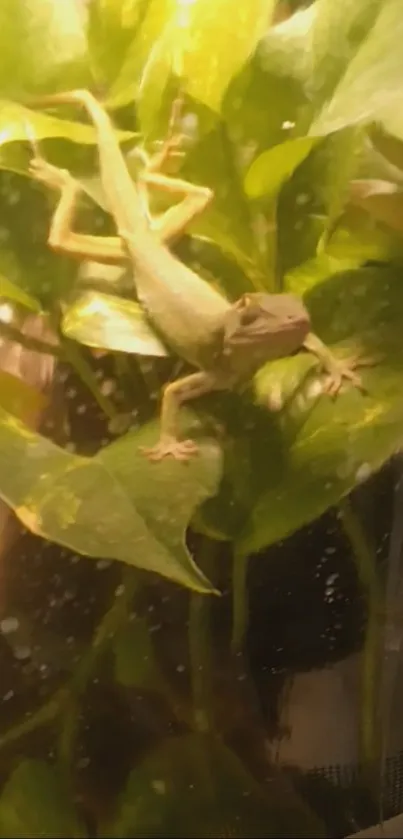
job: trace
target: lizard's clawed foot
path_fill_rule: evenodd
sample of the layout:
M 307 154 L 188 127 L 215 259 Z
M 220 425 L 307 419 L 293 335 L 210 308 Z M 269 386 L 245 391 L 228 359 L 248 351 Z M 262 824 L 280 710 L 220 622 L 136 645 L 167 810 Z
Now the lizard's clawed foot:
M 166 438 L 160 440 L 156 445 L 150 448 L 142 447 L 141 451 L 148 459 L 154 462 L 158 462 L 167 457 L 171 457 L 178 461 L 186 461 L 198 453 L 199 448 L 195 442 L 191 439 L 180 441 L 175 438 Z
M 185 153 L 183 147 L 186 136 L 182 133 L 177 133 L 164 139 L 164 140 L 157 142 L 160 148 L 155 157 L 158 161 L 158 168 L 162 168 L 164 164 L 172 158 L 183 157 Z
M 336 396 L 339 392 L 343 384 L 343 380 L 348 380 L 352 385 L 363 393 L 366 393 L 366 389 L 359 374 L 355 371 L 359 367 L 365 367 L 372 366 L 377 363 L 378 359 L 366 358 L 355 356 L 349 359 L 333 359 L 331 367 L 327 372 L 324 384 L 324 392 L 331 396 Z
M 44 184 L 49 187 L 57 190 L 61 190 L 71 178 L 70 173 L 66 170 L 54 166 L 42 158 L 36 157 L 31 160 L 29 167 L 29 173 L 31 177 L 39 182 Z

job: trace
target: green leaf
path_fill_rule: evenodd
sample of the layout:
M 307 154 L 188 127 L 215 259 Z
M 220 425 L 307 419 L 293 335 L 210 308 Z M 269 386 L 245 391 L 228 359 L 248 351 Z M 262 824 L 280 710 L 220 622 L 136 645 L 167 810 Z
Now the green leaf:
M 309 68 L 308 84 L 311 97 L 316 107 L 329 98 L 351 62 L 355 59 L 357 53 L 371 29 L 384 0 L 361 0 L 357 3 L 352 3 L 348 0 L 340 0 L 336 3 L 331 0 L 318 0 L 314 4 L 315 11 L 306 44 L 308 56 L 307 61 Z
M 128 25 L 128 35 L 130 32 L 130 43 L 123 53 L 124 57 L 114 82 L 109 91 L 109 101 L 117 106 L 124 105 L 132 100 L 137 99 L 147 63 L 153 51 L 158 51 L 160 47 L 160 40 L 170 23 L 172 13 L 175 8 L 176 0 L 149 0 L 140 5 L 138 18 L 130 21 Z M 122 16 L 122 29 L 116 36 L 117 46 L 122 36 L 125 37 L 123 30 L 124 25 Z M 109 40 L 109 31 L 105 31 L 105 40 Z M 129 0 L 129 10 L 132 6 Z
M 387 181 L 366 179 L 368 180 L 356 180 L 351 182 L 350 187 L 350 201 L 355 204 L 361 207 L 378 221 L 402 234 L 403 232 L 403 189 Z
M 379 14 L 367 37 L 352 60 L 330 100 L 324 107 L 311 127 L 310 132 L 313 136 L 329 134 L 350 125 L 361 123 L 369 123 L 387 113 L 401 101 L 401 74 L 402 70 L 401 47 L 403 36 L 403 20 L 400 0 L 385 0 L 380 5 Z
M 142 47 L 141 40 L 136 38 L 140 33 L 143 21 L 151 4 L 150 0 L 97 0 L 89 4 L 88 41 L 92 72 L 98 86 L 102 89 L 108 89 L 117 79 L 131 47 L 136 43 L 138 48 Z M 136 80 L 132 75 L 131 84 Z
M 215 739 L 192 734 L 169 739 L 152 753 L 131 772 L 114 821 L 101 835 L 105 837 L 159 836 L 163 839 L 174 836 L 181 837 L 195 836 L 200 837 L 241 836 L 246 838 L 264 835 L 274 837 L 297 836 L 324 836 L 323 826 L 289 784 L 272 776 L 267 785 L 257 783 L 247 771 L 234 753 Z
M 301 137 L 284 142 L 267 150 L 254 161 L 247 173 L 244 184 L 247 195 L 251 198 L 258 198 L 262 196 L 274 196 L 282 185 L 292 174 L 299 165 L 310 153 L 317 140 L 312 137 Z
M 362 208 L 350 203 L 326 243 L 326 255 L 341 261 L 346 259 L 360 262 L 375 261 L 403 264 L 403 248 L 401 238 L 389 228 L 377 223 L 375 219 Z
M 354 129 L 347 129 L 323 139 L 321 143 L 313 148 L 310 154 L 295 171 L 292 177 L 284 186 L 279 197 L 277 213 L 278 233 L 278 266 L 282 276 L 313 257 L 319 245 L 322 250 L 326 243 L 330 229 L 349 196 L 349 181 L 354 175 L 359 164 L 363 140 L 361 133 Z
M 49 249 L 47 243 L 49 224 L 49 214 L 46 210 L 48 198 L 41 190 L 33 188 L 26 177 L 9 172 L 0 171 L 0 183 L 2 214 L 1 223 L 3 240 L 0 249 L 0 273 L 16 286 L 39 301 L 42 308 L 47 299 L 60 300 L 71 286 L 77 267 L 72 260 L 63 260 Z
M 26 143 L 30 141 L 32 135 L 37 140 L 61 138 L 82 144 L 95 144 L 97 140 L 94 128 L 90 125 L 56 117 L 6 100 L 0 100 L 0 146 L 19 141 Z M 121 140 L 130 140 L 135 136 L 131 131 L 118 132 Z
M 252 53 L 258 41 L 268 26 L 275 3 L 271 0 L 249 0 L 248 4 L 241 4 L 234 6 L 233 0 L 197 0 L 185 8 L 177 1 L 175 13 L 175 25 L 165 32 L 164 47 L 170 52 L 173 72 L 181 77 L 187 93 L 197 101 L 201 102 L 212 110 L 219 111 L 222 98 L 231 79 Z
M 167 77 L 172 74 L 180 79 L 181 88 L 193 98 L 215 111 L 219 110 L 223 95 L 231 79 L 253 51 L 259 38 L 268 26 L 275 3 L 274 0 L 249 0 L 248 4 L 235 7 L 232 0 L 195 0 L 190 4 L 184 4 L 178 0 L 153 0 L 148 6 L 136 39 L 110 95 L 122 102 L 124 94 L 131 88 L 132 94 L 134 85 L 139 77 L 141 67 L 141 89 L 147 90 L 147 100 L 150 94 L 150 87 L 156 86 L 161 97 L 166 85 Z
M 158 357 L 167 356 L 168 352 L 149 324 L 139 304 L 133 301 L 94 291 L 90 291 L 82 293 L 65 310 L 62 322 L 62 331 L 68 337 L 88 346 L 112 350 Z
M 184 542 L 184 532 L 195 509 L 205 498 L 216 491 L 220 475 L 220 454 L 217 444 L 207 438 L 200 440 L 200 455 L 189 463 L 170 462 L 150 463 L 139 450 L 155 443 L 160 423 L 151 423 L 136 433 L 131 432 L 100 451 L 92 460 L 70 454 L 39 435 L 32 432 L 5 411 L 0 408 L 0 494 L 29 530 L 87 556 L 120 560 L 130 565 L 158 573 L 181 584 L 205 593 L 213 591 L 212 586 L 193 562 Z
M 257 253 L 253 225 L 253 216 L 243 188 L 242 178 L 236 162 L 236 151 L 222 123 L 218 123 L 191 149 L 187 155 L 180 175 L 191 182 L 196 182 L 210 187 L 214 193 L 214 199 L 208 210 L 198 218 L 192 228 L 197 235 L 205 236 L 215 243 L 238 263 L 248 278 L 254 282 L 255 274 L 259 272 L 259 257 Z
M 161 679 L 155 660 L 149 629 L 145 620 L 136 618 L 117 635 L 114 645 L 115 667 L 115 679 L 125 687 L 135 686 L 146 688 L 159 687 Z
M 38 760 L 23 760 L 8 779 L 3 789 L 0 800 L 0 836 L 21 839 L 31 836 L 39 837 L 64 837 L 68 836 L 81 838 L 87 835 L 85 828 L 80 822 L 68 792 L 64 787 L 54 767 Z
M 323 253 L 301 264 L 287 274 L 284 281 L 285 290 L 302 296 L 315 285 L 340 272 L 344 272 L 347 270 L 360 267 L 362 260 L 361 255 L 343 258 L 337 258 L 327 253 Z
M 253 56 L 230 86 L 226 97 L 224 113 L 231 130 L 241 142 L 255 145 L 256 154 L 287 139 L 305 135 L 315 114 L 331 94 L 371 27 L 381 5 L 381 0 L 362 0 L 358 3 L 352 3 L 348 0 L 318 0 L 307 8 L 299 11 L 280 24 L 271 28 L 259 43 Z
M 40 305 L 38 301 L 6 277 L 0 274 L 0 298 L 5 298 L 21 305 L 35 312 L 40 312 Z
M 0 8 L 0 86 L 3 96 L 16 98 L 29 92 L 48 91 L 53 86 L 60 84 L 66 89 L 87 86 L 90 81 L 87 62 L 87 46 L 85 32 L 85 13 L 84 4 L 71 0 L 65 0 L 61 3 L 57 0 L 2 0 Z
M 339 273 L 312 288 L 304 298 L 311 315 L 313 330 L 341 357 L 357 354 L 378 360 L 373 367 L 363 368 L 362 377 L 367 392 L 363 394 L 348 384 L 334 400 L 322 392 L 315 359 L 306 352 L 265 365 L 255 377 L 254 388 L 260 410 L 232 398 L 225 406 L 226 443 L 223 480 L 218 496 L 206 502 L 201 511 L 200 529 L 236 540 L 238 549 L 245 554 L 257 551 L 284 538 L 319 516 L 382 466 L 403 443 L 403 404 L 401 398 L 401 382 L 403 367 L 403 347 L 401 336 L 403 313 L 403 288 L 400 269 L 384 266 Z
M 307 72 L 307 33 L 312 23 L 312 16 L 316 3 L 309 8 L 296 14 L 283 23 L 269 29 L 258 45 L 254 53 L 229 86 L 223 105 L 223 114 L 230 134 L 248 155 L 246 159 L 246 166 L 252 157 L 296 135 L 305 132 L 307 121 L 305 110 L 311 107 L 305 88 Z

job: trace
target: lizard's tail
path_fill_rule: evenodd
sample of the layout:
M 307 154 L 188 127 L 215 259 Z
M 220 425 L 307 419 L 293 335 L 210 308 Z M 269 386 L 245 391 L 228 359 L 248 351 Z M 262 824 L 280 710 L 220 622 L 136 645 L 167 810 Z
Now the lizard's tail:
M 120 148 L 118 135 L 110 118 L 103 106 L 90 91 L 83 89 L 79 89 L 71 91 L 35 99 L 36 104 L 45 107 L 50 105 L 65 104 L 80 104 L 88 114 L 96 132 L 101 179 L 106 197 L 118 229 L 135 228 L 136 236 L 147 235 L 149 231 L 149 226 L 136 188 L 128 171 L 124 157 Z

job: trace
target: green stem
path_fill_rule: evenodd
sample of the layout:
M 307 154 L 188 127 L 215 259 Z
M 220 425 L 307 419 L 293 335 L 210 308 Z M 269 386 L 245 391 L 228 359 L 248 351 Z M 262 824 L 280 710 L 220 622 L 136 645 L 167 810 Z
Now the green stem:
M 233 653 L 241 651 L 247 629 L 248 617 L 248 601 L 247 578 L 249 563 L 249 557 L 235 551 L 233 561 L 232 593 L 233 601 L 232 635 L 231 640 L 231 649 Z
M 0 749 L 5 747 L 39 728 L 52 722 L 59 716 L 65 705 L 68 694 L 68 688 L 61 688 L 43 705 L 27 719 L 7 730 L 0 738 Z
M 69 685 L 70 695 L 63 719 L 63 723 L 59 738 L 59 763 L 66 767 L 70 764 L 75 741 L 78 723 L 80 706 L 78 700 L 80 695 L 84 692 L 91 677 L 97 660 L 107 649 L 124 620 L 126 620 L 129 608 L 138 583 L 137 576 L 132 568 L 125 568 L 122 575 L 122 592 L 119 596 L 115 596 L 111 606 L 105 614 L 96 630 L 90 647 L 87 654 L 83 656 L 74 672 Z
M 211 664 L 211 655 L 213 647 L 210 632 L 210 621 L 211 601 L 208 595 L 192 593 L 190 597 L 189 630 L 189 647 L 194 715 L 194 727 L 200 733 L 205 733 L 214 727 L 214 716 L 212 706 Z M 198 563 L 211 580 L 213 562 L 216 543 L 204 537 L 198 558 Z
M 95 631 L 93 639 L 88 651 L 79 662 L 68 683 L 56 691 L 50 699 L 27 719 L 11 728 L 0 737 L 0 750 L 36 730 L 58 720 L 62 722 L 58 743 L 58 756 L 60 768 L 67 774 L 71 763 L 77 731 L 80 707 L 79 698 L 84 692 L 92 675 L 98 658 L 106 652 L 117 632 L 127 618 L 128 610 L 137 586 L 137 576 L 132 568 L 126 568 L 122 576 L 122 594 L 116 597 Z M 193 728 L 193 718 L 184 702 L 170 689 L 161 676 L 160 685 L 161 691 L 178 719 L 190 728 Z
M 378 671 L 380 660 L 381 638 L 380 615 L 380 593 L 376 565 L 376 553 L 370 546 L 358 516 L 353 510 L 349 501 L 345 499 L 340 504 L 340 518 L 345 532 L 353 549 L 360 581 L 367 594 L 368 614 L 363 654 L 362 680 L 361 684 L 363 708 L 361 723 L 361 743 L 362 763 L 365 768 L 374 767 L 379 754 L 379 737 L 377 731 L 378 684 Z

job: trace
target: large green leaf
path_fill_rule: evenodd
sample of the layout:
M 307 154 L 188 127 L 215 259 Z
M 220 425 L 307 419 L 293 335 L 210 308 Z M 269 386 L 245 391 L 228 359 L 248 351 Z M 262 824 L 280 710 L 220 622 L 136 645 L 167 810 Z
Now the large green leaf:
M 0 212 L 0 223 L 2 231 L 2 241 L 0 249 L 0 273 L 29 296 L 38 300 L 40 305 L 44 305 L 44 300 L 54 299 L 59 300 L 71 286 L 75 274 L 76 266 L 72 260 L 64 260 L 50 250 L 47 244 L 49 221 L 50 215 L 47 202 L 48 197 L 39 189 L 33 189 L 27 178 L 10 172 L 0 171 L 0 189 L 1 193 Z
M 315 360 L 306 354 L 268 364 L 259 371 L 254 384 L 259 410 L 232 398 L 223 414 L 227 431 L 223 482 L 218 496 L 203 506 L 203 528 L 211 533 L 236 539 L 240 550 L 250 553 L 282 539 L 303 525 L 316 518 L 379 468 L 403 444 L 403 403 L 400 397 L 403 371 L 403 347 L 401 336 L 403 317 L 403 285 L 400 271 L 386 266 L 340 273 L 312 288 L 305 297 L 313 322 L 313 328 L 325 342 L 343 355 L 357 352 L 378 361 L 374 366 L 361 371 L 367 394 L 347 385 L 335 400 L 323 394 L 317 377 Z
M 368 261 L 388 262 L 403 265 L 403 245 L 401 237 L 389 228 L 380 224 L 368 213 L 362 208 L 350 203 L 327 240 L 326 247 L 326 255 L 342 262 L 347 259 L 362 264 Z
M 309 66 L 307 54 L 307 33 L 311 28 L 315 4 L 309 8 L 296 14 L 280 25 L 271 28 L 259 43 L 254 53 L 229 86 L 223 105 L 223 113 L 231 135 L 241 146 L 246 158 L 245 167 L 251 162 L 251 158 L 270 147 L 305 132 L 307 121 L 305 113 L 311 106 L 306 89 L 307 70 Z
M 0 88 L 3 96 L 18 97 L 28 91 L 36 92 L 61 83 L 66 88 L 85 86 L 90 82 L 87 59 L 87 46 L 85 34 L 85 5 L 74 0 L 65 0 L 61 3 L 57 0 L 2 0 L 0 8 Z
M 87 346 L 152 356 L 165 356 L 169 353 L 149 324 L 139 304 L 134 301 L 95 291 L 88 291 L 79 295 L 65 310 L 62 322 L 62 329 L 65 335 Z
M 23 105 L 5 100 L 0 100 L 0 146 L 4 147 L 9 143 L 15 143 L 19 141 L 26 143 L 33 139 L 37 140 L 62 138 L 81 144 L 96 144 L 96 132 L 92 126 L 82 123 L 56 117 L 38 110 L 34 110 Z M 120 131 L 119 136 L 120 141 L 132 140 L 135 135 L 128 131 Z M 8 168 L 6 155 L 3 148 L 0 164 L 4 168 Z M 23 171 L 26 171 L 27 159 Z
M 349 196 L 349 181 L 354 176 L 360 161 L 360 153 L 363 140 L 360 132 L 350 128 L 325 138 L 319 145 L 314 146 L 309 156 L 303 161 L 283 188 L 279 197 L 277 217 L 278 227 L 278 265 L 282 274 L 287 273 L 313 257 L 322 238 L 322 247 L 325 243 L 325 236 L 329 234 L 329 229 Z
M 337 258 L 326 252 L 323 252 L 312 259 L 299 265 L 293 270 L 286 274 L 284 284 L 285 290 L 302 296 L 315 285 L 340 272 L 360 267 L 362 262 L 362 255 L 360 254 Z
M 118 77 L 124 64 L 131 47 L 136 43 L 137 49 L 137 66 L 132 58 L 131 67 L 133 72 L 131 78 L 127 78 L 128 86 L 124 85 L 123 90 L 130 99 L 133 86 L 138 80 L 133 70 L 140 71 L 144 57 L 143 50 L 151 48 L 152 40 L 144 44 L 145 29 L 141 28 L 147 16 L 147 12 L 151 5 L 151 0 L 92 0 L 89 6 L 88 36 L 89 52 L 92 72 L 98 86 L 102 89 L 111 87 Z
M 309 73 L 307 80 L 309 91 L 316 108 L 330 96 L 358 51 L 372 27 L 384 0 L 361 0 L 355 4 L 347 0 L 340 0 L 336 3 L 331 0 L 317 0 L 310 30 L 307 34 L 306 44 Z
M 137 33 L 112 92 L 112 96 L 123 102 L 130 89 L 133 93 L 138 81 L 141 67 L 141 95 L 150 96 L 150 87 L 156 87 L 161 97 L 170 74 L 180 78 L 182 88 L 191 96 L 214 110 L 218 110 L 224 93 L 231 79 L 253 51 L 259 38 L 268 26 L 274 6 L 274 0 L 249 0 L 248 4 L 234 6 L 232 0 L 196 0 L 185 4 L 179 0 L 151 0 L 139 26 L 139 20 L 135 24 Z
M 388 112 L 401 101 L 401 81 L 403 62 L 401 47 L 403 36 L 403 20 L 400 0 L 384 0 L 380 5 L 379 14 L 367 37 L 347 68 L 331 99 L 327 102 L 309 131 L 313 135 L 322 135 L 339 130 L 349 125 L 360 123 L 368 123 Z
M 197 219 L 192 229 L 198 234 L 206 236 L 213 241 L 239 264 L 249 280 L 254 283 L 255 275 L 259 273 L 259 255 L 256 248 L 253 213 L 245 194 L 240 170 L 237 164 L 236 150 L 229 137 L 222 123 L 216 123 L 213 129 L 200 138 L 199 142 L 187 154 L 181 173 L 188 180 L 209 186 L 214 191 L 214 198 L 207 211 Z M 230 282 L 226 288 L 231 295 Z
M 312 137 L 299 137 L 285 142 L 266 151 L 255 160 L 248 171 L 245 180 L 245 189 L 248 196 L 254 198 L 269 195 L 275 195 L 284 182 L 290 177 L 298 166 L 310 153 L 317 140 Z
M 130 35 L 130 44 L 126 41 L 123 47 L 123 58 L 120 62 L 118 67 L 114 64 L 114 83 L 110 86 L 109 97 L 110 101 L 118 105 L 123 105 L 137 98 L 144 74 L 146 66 L 152 52 L 159 50 L 161 36 L 169 24 L 172 13 L 176 5 L 176 0 L 147 0 L 134 4 L 129 0 L 129 4 L 125 4 L 123 13 L 120 19 L 121 26 L 116 26 L 116 16 L 112 30 L 112 38 L 109 45 L 103 48 L 112 51 L 113 43 L 121 47 L 122 36 L 125 39 L 125 18 L 126 6 L 129 10 L 128 21 L 128 31 Z M 98 52 L 102 43 L 107 44 L 110 30 L 103 26 L 103 40 L 100 39 L 98 26 L 97 45 Z M 103 21 L 107 20 L 104 12 Z
M 142 446 L 148 446 L 155 442 L 159 424 L 151 424 L 137 433 L 130 433 L 101 451 L 91 459 L 72 455 L 29 430 L 4 410 L 0 408 L 0 495 L 29 529 L 50 540 L 92 557 L 116 559 L 137 567 L 153 571 L 201 592 L 213 591 L 211 585 L 194 563 L 184 544 L 184 531 L 196 507 L 209 495 L 216 491 L 220 475 L 219 447 L 207 437 L 201 440 L 200 455 L 188 464 L 174 462 L 150 463 L 138 449 Z
M 223 95 L 231 79 L 251 54 L 258 40 L 268 27 L 274 5 L 274 0 L 251 0 L 246 4 L 239 4 L 235 6 L 232 0 L 198 0 L 186 5 L 176 0 L 169 26 L 165 29 L 163 37 L 163 48 L 170 54 L 172 71 L 180 77 L 188 94 L 213 110 L 219 110 Z M 150 59 L 151 63 L 153 59 L 152 53 Z
M 370 30 L 381 5 L 381 0 L 362 0 L 358 3 L 342 0 L 336 4 L 331 0 L 318 0 L 307 8 L 297 12 L 282 23 L 271 28 L 261 40 L 253 56 L 230 86 L 225 103 L 225 116 L 232 130 L 243 143 L 254 143 L 256 154 L 289 138 L 304 136 L 314 115 L 332 93 Z
M 68 791 L 63 784 L 54 768 L 39 760 L 23 760 L 8 778 L 0 798 L 0 837 L 14 837 L 20 839 L 30 836 L 35 837 L 64 837 L 69 836 L 78 839 L 87 835 L 84 825 L 79 820 Z

